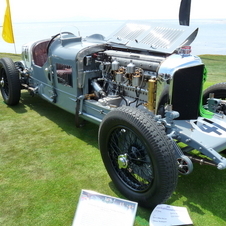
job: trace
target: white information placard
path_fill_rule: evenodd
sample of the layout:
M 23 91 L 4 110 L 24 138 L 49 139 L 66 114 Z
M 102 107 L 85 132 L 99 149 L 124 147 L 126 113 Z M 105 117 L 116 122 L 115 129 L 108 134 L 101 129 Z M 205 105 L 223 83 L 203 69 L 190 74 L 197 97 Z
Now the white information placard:
M 193 223 L 190 217 L 186 208 L 185 207 L 169 206 L 171 205 L 161 204 L 156 206 L 151 215 L 149 221 L 149 226 L 166 226 L 189 225 L 193 225 Z
M 130 201 L 113 197 L 87 190 L 82 190 L 80 195 L 78 204 L 72 226 L 129 226 L 133 226 L 136 214 L 138 203 Z

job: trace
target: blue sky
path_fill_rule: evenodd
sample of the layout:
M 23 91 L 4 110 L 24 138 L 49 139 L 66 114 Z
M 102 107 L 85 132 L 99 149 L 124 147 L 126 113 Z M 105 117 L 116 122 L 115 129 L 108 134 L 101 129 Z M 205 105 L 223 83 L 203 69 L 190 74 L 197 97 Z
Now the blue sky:
M 40 0 L 36 1 L 32 0 L 10 0 L 11 11 L 13 23 L 20 22 L 40 22 L 45 21 L 90 20 L 99 20 L 118 19 L 122 20 L 133 19 L 177 19 L 180 2 L 182 0 L 140 0 L 136 1 L 126 0 L 116 0 L 112 1 L 102 0 L 79 0 L 81 1 L 71 0 L 56 1 L 50 0 Z M 191 19 L 210 19 L 214 18 L 221 19 L 226 19 L 225 6 L 225 0 L 216 0 L 212 1 L 204 0 L 192 0 Z M 5 0 L 0 0 L 0 24 L 2 24 L 5 10 Z

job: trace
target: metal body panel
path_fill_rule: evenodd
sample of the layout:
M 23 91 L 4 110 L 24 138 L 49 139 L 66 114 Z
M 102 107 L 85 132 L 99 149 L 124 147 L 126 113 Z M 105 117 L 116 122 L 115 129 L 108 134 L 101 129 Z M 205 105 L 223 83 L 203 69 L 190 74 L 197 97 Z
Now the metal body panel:
M 180 130 L 178 131 L 180 134 L 184 134 L 191 139 L 185 143 L 189 144 L 189 142 L 195 141 L 200 144 L 200 148 L 202 146 L 206 147 L 206 149 L 210 149 L 211 148 L 218 152 L 220 152 L 225 149 L 226 149 L 226 142 L 225 144 L 226 136 L 226 132 L 225 128 L 226 124 L 226 120 L 221 120 L 216 123 L 216 119 L 212 118 L 211 120 L 207 120 L 204 118 L 200 117 L 196 120 L 185 121 L 181 120 L 175 120 L 175 126 Z M 202 149 L 198 148 L 197 149 L 201 151 L 201 150 Z
M 222 157 L 218 152 L 226 149 L 226 141 L 225 143 L 226 137 L 226 119 L 219 120 L 216 116 L 210 120 L 206 120 L 205 118 L 200 117 L 196 120 L 184 121 L 186 120 L 175 120 L 175 126 L 174 131 L 176 131 L 176 136 L 178 140 L 199 151 L 204 155 L 205 155 L 211 159 L 217 164 L 219 169 L 226 169 L 226 158 Z
M 197 28 L 188 27 L 184 26 L 170 26 L 170 27 L 160 24 L 154 23 L 150 24 L 140 23 L 135 22 L 135 23 L 130 22 L 125 24 L 114 33 L 107 38 L 108 42 L 113 43 L 124 45 L 129 48 L 149 50 L 150 51 L 171 54 L 177 49 L 184 45 L 190 45 L 195 38 L 198 32 Z
M 107 115 L 107 113 L 111 111 L 111 108 L 108 106 L 104 106 L 97 102 L 92 100 L 86 100 L 83 105 L 82 107 L 82 111 L 80 111 L 80 116 L 88 121 L 89 121 L 98 125 L 100 124 L 105 115 Z

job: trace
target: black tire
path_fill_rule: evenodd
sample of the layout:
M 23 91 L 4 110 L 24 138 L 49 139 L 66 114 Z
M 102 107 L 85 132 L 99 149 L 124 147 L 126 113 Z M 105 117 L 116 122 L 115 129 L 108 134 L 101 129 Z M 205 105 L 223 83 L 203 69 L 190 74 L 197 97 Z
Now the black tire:
M 161 126 L 158 126 L 151 116 L 137 109 L 129 107 L 120 107 L 108 113 L 101 123 L 99 130 L 99 145 L 103 161 L 108 172 L 117 189 L 126 197 L 131 200 L 138 202 L 141 206 L 152 209 L 157 205 L 166 201 L 171 195 L 176 188 L 178 177 L 178 168 L 176 159 L 171 141 L 169 140 Z
M 221 82 L 223 83 L 218 83 L 213 85 L 209 87 L 205 90 L 204 89 L 203 96 L 203 104 L 206 104 L 207 102 L 208 97 L 209 99 L 209 94 L 212 93 L 214 93 L 214 97 L 218 99 L 226 99 L 226 82 Z
M 21 94 L 21 90 L 19 77 L 19 73 L 15 66 L 13 61 L 9 58 L 3 58 L 1 59 L 0 60 L 0 87 L 3 99 L 6 104 L 12 106 L 18 104 L 20 99 Z

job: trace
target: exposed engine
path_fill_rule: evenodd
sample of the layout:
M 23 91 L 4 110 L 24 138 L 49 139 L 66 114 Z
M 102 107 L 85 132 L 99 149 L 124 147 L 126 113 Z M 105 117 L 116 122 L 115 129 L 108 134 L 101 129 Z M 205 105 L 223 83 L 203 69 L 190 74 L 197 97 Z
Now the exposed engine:
M 102 78 L 92 79 L 91 84 L 93 88 L 95 95 L 100 103 L 104 106 L 108 105 L 112 107 L 114 106 L 117 107 L 123 105 L 139 107 L 139 106 L 148 104 L 148 91 L 150 84 L 154 86 L 156 81 L 157 75 L 157 71 L 161 62 L 166 58 L 162 57 L 158 57 L 149 55 L 134 53 L 112 50 L 107 50 L 97 54 L 96 57 L 96 63 L 100 63 L 99 67 L 102 73 Z

